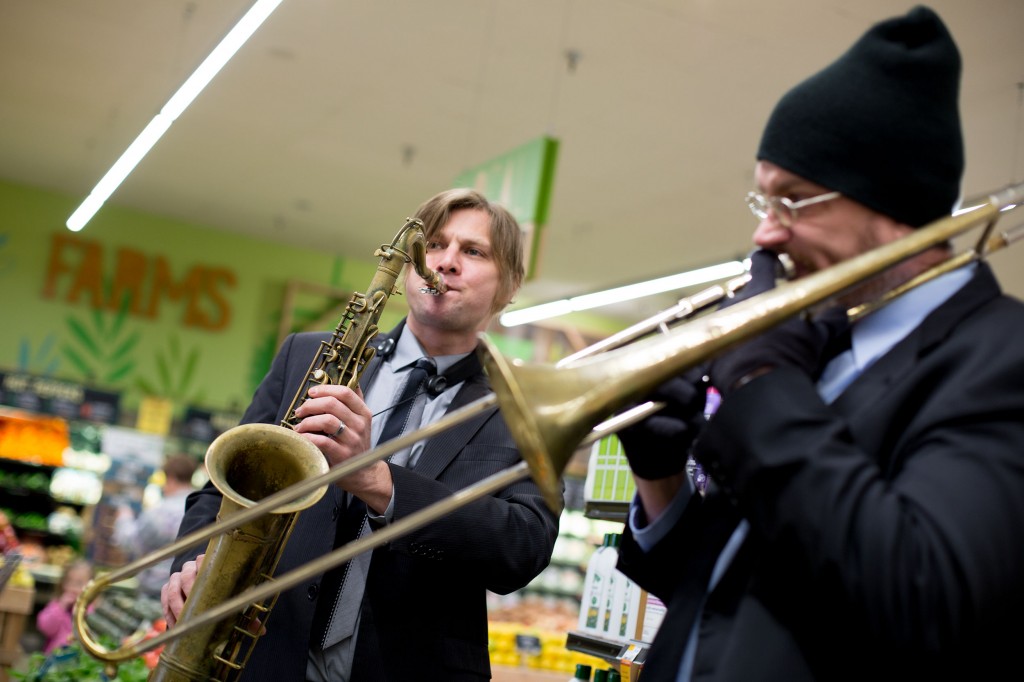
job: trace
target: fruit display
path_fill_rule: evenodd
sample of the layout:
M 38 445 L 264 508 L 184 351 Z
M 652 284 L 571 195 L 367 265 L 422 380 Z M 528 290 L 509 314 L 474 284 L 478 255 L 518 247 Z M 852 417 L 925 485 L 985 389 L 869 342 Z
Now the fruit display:
M 63 461 L 63 453 L 70 443 L 67 421 L 57 417 L 36 416 L 5 409 L 0 414 L 0 457 L 50 466 L 60 466 Z
M 515 666 L 562 672 L 573 672 L 577 663 L 604 663 L 593 657 L 566 649 L 567 633 L 576 627 L 579 605 L 575 599 L 558 598 L 536 594 L 526 593 L 501 597 L 491 594 L 488 611 L 491 662 L 496 665 Z
M 515 623 L 490 621 L 489 626 L 489 646 L 491 663 L 496 666 L 523 667 L 540 670 L 563 672 L 572 672 L 579 663 L 587 664 L 595 667 L 603 667 L 605 662 L 595 657 L 578 652 L 571 651 L 566 648 L 566 632 L 542 630 Z
M 8 580 L 7 585 L 13 588 L 24 589 L 29 589 L 34 588 L 35 581 L 31 573 L 25 565 L 21 563 L 16 568 Z M 0 566 L 3 565 L 2 559 L 0 559 Z

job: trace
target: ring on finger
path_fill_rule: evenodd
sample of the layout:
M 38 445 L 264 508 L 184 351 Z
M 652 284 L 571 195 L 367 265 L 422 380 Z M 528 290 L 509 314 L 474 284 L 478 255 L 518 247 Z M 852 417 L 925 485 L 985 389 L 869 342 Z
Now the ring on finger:
M 343 421 L 339 420 L 339 425 L 337 429 L 332 436 L 332 438 L 336 438 L 341 435 L 344 430 L 345 430 L 346 426 Z

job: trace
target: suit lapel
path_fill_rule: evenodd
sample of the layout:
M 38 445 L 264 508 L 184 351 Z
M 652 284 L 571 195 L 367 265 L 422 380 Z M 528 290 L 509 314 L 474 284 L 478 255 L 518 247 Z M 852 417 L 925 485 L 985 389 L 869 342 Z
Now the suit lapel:
M 900 466 L 900 442 L 906 436 L 905 423 L 892 420 L 892 411 L 900 409 L 901 386 L 921 383 L 922 364 L 933 350 L 943 342 L 964 319 L 999 295 L 1000 290 L 988 266 L 981 263 L 975 276 L 964 287 L 936 309 L 913 331 L 873 364 L 840 395 L 832 405 L 846 420 L 859 445 L 876 455 L 876 463 L 887 475 Z
M 396 327 L 389 332 L 379 334 L 370 341 L 368 345 L 374 348 L 376 352 L 373 357 L 369 360 L 360 375 L 359 385 L 364 392 L 374 376 L 381 366 L 384 359 L 381 354 L 381 348 L 386 344 L 391 344 L 396 343 L 404 326 L 404 318 Z
M 707 594 L 707 588 L 713 568 L 725 544 L 737 526 L 738 520 L 736 509 L 725 494 L 712 491 L 705 499 L 693 494 L 684 513 L 684 523 L 696 528 L 692 546 L 698 548 L 676 588 L 672 597 L 671 604 L 649 650 L 643 672 L 643 679 L 668 682 L 676 679 L 693 624 L 700 616 Z M 732 586 L 722 589 L 735 590 Z M 714 592 L 719 592 L 720 583 Z
M 952 330 L 963 318 L 1001 293 L 988 264 L 980 263 L 976 275 L 959 291 L 934 311 L 913 331 L 873 364 L 842 393 L 833 404 L 836 410 L 854 420 L 859 410 L 868 410 L 883 399 L 890 387 L 898 383 L 914 370 L 920 359 L 950 334 Z
M 465 446 L 480 427 L 498 408 L 494 407 L 431 438 L 426 445 L 416 466 L 416 472 L 427 477 L 436 478 L 441 472 Z M 466 379 L 445 414 L 449 414 L 491 393 L 489 385 L 484 375 L 481 373 Z M 383 363 L 383 358 L 377 353 L 368 363 L 360 378 L 360 385 L 364 390 Z M 393 338 L 396 342 L 403 330 L 405 321 L 404 318 L 396 327 L 386 334 L 379 334 L 371 343 L 375 348 L 379 348 Z
M 493 415 L 498 407 L 494 407 L 468 420 L 433 437 L 428 442 L 416 467 L 416 472 L 428 477 L 436 478 L 464 447 L 483 424 Z M 449 414 L 489 394 L 490 388 L 482 374 L 466 380 L 450 406 L 446 414 Z

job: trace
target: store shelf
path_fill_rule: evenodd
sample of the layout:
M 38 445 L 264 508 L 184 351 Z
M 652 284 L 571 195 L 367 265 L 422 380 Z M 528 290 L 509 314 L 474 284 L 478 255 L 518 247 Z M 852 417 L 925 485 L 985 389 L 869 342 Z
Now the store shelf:
M 555 587 L 551 587 L 540 585 L 529 585 L 522 590 L 527 594 L 532 594 L 568 599 L 578 604 L 580 600 L 580 596 L 577 590 L 572 590 L 562 589 Z
M 614 502 L 589 500 L 585 502 L 584 511 L 587 518 L 619 522 L 624 523 L 627 519 L 627 515 L 629 507 L 629 503 L 625 502 Z
M 620 659 L 627 645 L 577 631 L 571 631 L 567 634 L 566 649 L 594 656 L 609 661 L 616 661 Z
M 549 563 L 550 566 L 562 567 L 563 568 L 575 569 L 581 573 L 586 573 L 586 566 L 581 566 L 579 561 L 570 559 L 561 559 L 554 556 Z
M 610 663 L 618 665 L 627 662 L 631 665 L 642 666 L 648 650 L 647 646 L 633 642 L 631 643 L 614 642 L 603 638 L 577 631 L 570 631 L 567 635 L 566 648 L 571 651 L 575 651 L 600 658 Z
M 492 666 L 492 682 L 564 682 L 568 673 L 498 665 Z

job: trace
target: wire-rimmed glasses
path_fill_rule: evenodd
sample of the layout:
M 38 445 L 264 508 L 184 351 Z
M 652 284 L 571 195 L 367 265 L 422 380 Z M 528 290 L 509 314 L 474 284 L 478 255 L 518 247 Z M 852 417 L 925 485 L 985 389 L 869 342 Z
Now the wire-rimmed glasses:
M 762 220 L 767 217 L 769 210 L 773 210 L 779 223 L 784 227 L 790 228 L 796 220 L 798 209 L 832 200 L 841 196 L 841 192 L 835 191 L 826 193 L 795 202 L 785 197 L 766 195 L 752 191 L 746 195 L 746 202 L 751 211 L 757 218 Z

